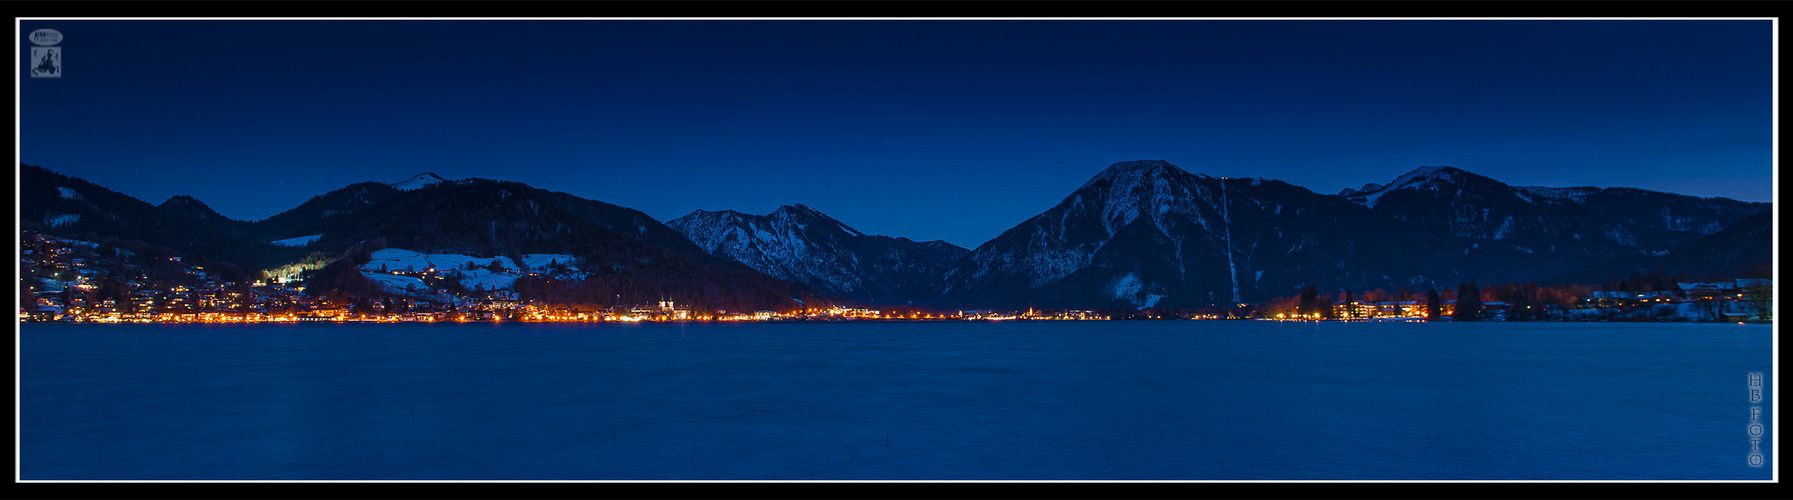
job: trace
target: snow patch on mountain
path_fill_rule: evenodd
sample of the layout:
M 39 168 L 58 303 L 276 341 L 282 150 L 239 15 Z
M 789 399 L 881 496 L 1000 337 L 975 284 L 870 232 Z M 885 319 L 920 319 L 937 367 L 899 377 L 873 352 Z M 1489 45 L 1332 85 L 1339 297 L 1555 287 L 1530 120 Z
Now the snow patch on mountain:
M 61 215 L 53 215 L 45 219 L 45 223 L 53 227 L 59 227 L 69 225 L 74 223 L 80 219 L 80 215 L 76 214 L 63 214 Z
M 426 172 L 412 177 L 404 181 L 391 184 L 391 186 L 402 191 L 409 191 L 445 181 L 446 180 L 434 173 Z
M 1137 303 L 1137 295 L 1143 288 L 1142 281 L 1137 273 L 1129 273 L 1118 280 L 1110 287 L 1109 291 L 1113 298 L 1117 300 L 1128 300 Z
M 1423 166 L 1398 177 L 1386 186 L 1374 184 L 1366 184 L 1362 190 L 1348 190 L 1341 192 L 1342 195 L 1369 208 L 1374 208 L 1380 197 L 1388 193 L 1405 189 L 1427 189 L 1436 190 L 1437 184 L 1456 181 L 1454 174 L 1458 169 L 1445 166 Z
M 1514 217 L 1508 216 L 1503 221 L 1492 237 L 1492 239 L 1507 239 L 1513 236 Z
M 1359 189 L 1355 189 L 1347 188 L 1338 193 L 1342 196 L 1350 197 L 1373 192 L 1383 189 L 1383 185 L 1378 183 L 1368 183 Z
M 1571 201 L 1584 204 L 1588 193 L 1599 190 L 1598 188 L 1576 187 L 1567 188 L 1557 187 L 1529 186 L 1514 186 L 1519 191 L 1533 196 L 1560 201 Z M 1537 202 L 1534 200 L 1528 199 L 1528 201 Z
M 1637 243 L 1636 236 L 1624 227 L 1615 226 L 1610 228 L 1605 232 L 1606 236 L 1621 245 L 1635 247 Z
M 390 294 L 422 297 L 427 296 L 430 289 L 421 279 L 415 277 L 363 271 L 363 275 L 381 287 L 382 291 Z
M 1142 309 L 1152 307 L 1166 296 L 1162 294 L 1147 294 L 1145 301 L 1138 303 Z
M 1700 224 L 1700 219 L 1691 217 L 1679 217 L 1672 214 L 1669 208 L 1665 207 L 1661 210 L 1661 215 L 1665 229 L 1680 231 L 1691 231 L 1703 234 L 1712 234 L 1722 229 L 1722 225 L 1715 221 L 1710 221 L 1704 224 Z
M 66 199 L 77 200 L 83 199 L 81 195 L 73 189 L 64 187 L 57 187 L 62 197 Z

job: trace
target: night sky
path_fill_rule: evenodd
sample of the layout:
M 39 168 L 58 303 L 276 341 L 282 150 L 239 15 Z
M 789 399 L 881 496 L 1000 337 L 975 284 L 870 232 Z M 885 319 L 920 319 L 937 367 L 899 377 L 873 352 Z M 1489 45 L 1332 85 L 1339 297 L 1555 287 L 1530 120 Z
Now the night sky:
M 1752 201 L 1773 199 L 1773 24 L 1766 21 L 729 21 L 21 21 L 17 37 L 21 62 L 30 51 L 24 35 L 43 27 L 63 33 L 65 77 L 32 80 L 20 64 L 19 160 L 82 178 L 153 203 L 190 193 L 232 219 L 260 220 L 351 182 L 398 182 L 418 173 L 511 180 L 642 210 L 663 221 L 700 209 L 764 214 L 783 204 L 804 203 L 867 233 L 945 240 L 970 249 L 1049 207 L 1113 162 L 1157 158 L 1206 175 L 1279 179 L 1323 193 L 1383 182 L 1422 165 L 1450 165 L 1516 185 L 1623 186 Z

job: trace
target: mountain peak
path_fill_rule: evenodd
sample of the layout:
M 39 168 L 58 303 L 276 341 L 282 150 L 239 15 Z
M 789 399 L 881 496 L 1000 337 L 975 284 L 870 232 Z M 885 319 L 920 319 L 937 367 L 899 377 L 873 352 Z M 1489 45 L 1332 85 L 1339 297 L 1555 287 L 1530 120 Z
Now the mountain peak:
M 798 217 L 809 217 L 809 219 L 834 220 L 834 217 L 828 217 L 827 213 L 821 213 L 821 210 L 814 210 L 814 208 L 810 208 L 809 204 L 794 203 L 783 206 L 778 206 L 778 210 L 773 210 L 773 213 L 767 213 L 767 217 L 772 217 L 781 213 L 787 217 L 793 217 L 793 215 L 798 215 Z
M 1100 181 L 1107 180 L 1117 184 L 1135 185 L 1145 179 L 1161 176 L 1170 173 L 1187 174 L 1187 172 L 1174 165 L 1162 160 L 1136 160 L 1115 163 L 1093 177 L 1079 189 L 1087 188 Z
M 1467 171 L 1453 167 L 1445 166 L 1422 166 L 1400 176 L 1385 186 L 1382 190 L 1392 190 L 1412 186 L 1423 182 L 1437 180 L 1450 181 L 1460 174 L 1470 174 Z
M 1114 163 L 1097 176 L 1129 175 L 1136 174 L 1148 174 L 1158 171 L 1182 171 L 1177 167 L 1163 160 L 1134 160 Z
M 164 207 L 169 206 L 192 205 L 197 205 L 204 206 L 204 203 L 190 195 L 181 194 L 183 195 L 176 195 L 171 197 L 158 206 Z
M 736 216 L 745 215 L 733 210 L 721 210 L 713 211 L 700 209 L 696 209 L 684 217 L 713 217 Z
M 1348 198 L 1363 198 L 1353 200 L 1373 209 L 1382 194 L 1405 189 L 1436 189 L 1439 184 L 1457 183 L 1471 176 L 1481 177 L 1471 172 L 1450 166 L 1422 166 L 1396 178 L 1386 185 L 1373 183 L 1367 184 L 1361 189 L 1354 190 L 1348 188 L 1338 193 Z
M 172 212 L 193 219 L 202 220 L 212 217 L 223 217 L 203 202 L 192 196 L 184 194 L 173 196 L 156 207 L 160 209 Z
M 780 217 L 791 218 L 796 217 L 811 223 L 833 224 L 854 236 L 864 236 L 864 234 L 840 221 L 817 210 L 800 203 L 781 206 L 766 217 Z
M 407 191 L 446 181 L 445 179 L 432 172 L 425 172 L 416 175 L 404 181 L 391 184 L 393 187 L 403 191 Z
M 801 213 L 819 215 L 823 215 L 818 211 L 801 203 L 793 203 L 795 204 L 785 205 L 778 207 L 777 212 L 794 213 Z

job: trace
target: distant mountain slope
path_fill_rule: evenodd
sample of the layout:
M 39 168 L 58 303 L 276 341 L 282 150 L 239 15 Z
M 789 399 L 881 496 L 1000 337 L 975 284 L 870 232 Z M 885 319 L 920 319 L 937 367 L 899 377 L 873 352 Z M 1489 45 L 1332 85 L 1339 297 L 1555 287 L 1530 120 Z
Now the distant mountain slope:
M 790 299 L 810 293 L 808 288 L 787 283 L 735 264 L 724 265 L 712 257 L 696 258 L 640 238 L 641 234 L 676 233 L 650 218 L 631 235 L 610 228 L 623 225 L 614 220 L 607 225 L 594 220 L 592 212 L 569 210 L 563 203 L 591 210 L 599 202 L 568 203 L 568 196 L 514 182 L 477 179 L 438 182 L 397 194 L 352 212 L 333 218 L 323 225 L 317 248 L 345 248 L 352 245 L 396 248 L 425 253 L 458 254 L 483 257 L 503 256 L 520 263 L 525 254 L 564 254 L 574 256 L 591 275 L 579 283 L 518 283 L 518 291 L 558 300 L 610 304 L 617 299 L 630 303 L 655 300 L 661 294 L 682 302 L 735 310 L 755 308 L 789 309 L 796 304 Z M 615 207 L 625 215 L 635 211 Z M 636 229 L 632 220 L 625 229 Z
M 1745 202 L 1723 198 L 1708 198 L 1622 187 L 1597 188 L 1593 187 L 1551 188 L 1522 185 L 1519 189 L 1531 195 L 1534 202 L 1580 205 L 1588 210 L 1630 224 L 1634 224 L 1655 230 L 1690 232 L 1706 235 L 1713 234 L 1743 219 L 1771 208 L 1771 203 Z
M 1403 285 L 1432 287 L 1460 279 L 1452 268 L 1447 243 L 1335 196 L 1322 195 L 1276 180 L 1214 177 L 1190 173 L 1161 160 L 1114 163 L 1056 205 L 979 247 L 945 274 L 943 303 L 993 307 L 1097 307 L 1205 306 L 1291 294 L 1308 283 L 1330 288 Z
M 403 192 L 422 188 L 446 181 L 436 174 L 425 172 L 400 182 L 389 184 L 371 181 L 356 183 L 313 197 L 296 207 L 259 221 L 238 221 L 222 216 L 195 198 L 185 195 L 175 196 L 163 203 L 162 208 L 200 222 L 227 235 L 266 242 L 294 239 L 321 233 L 332 219 L 355 212 Z
M 232 238 L 186 215 L 162 209 L 143 201 L 84 180 L 59 174 L 35 165 L 21 164 L 19 196 L 21 229 L 89 241 L 98 241 L 106 237 L 133 239 L 179 251 L 203 254 L 215 259 L 229 260 L 250 269 L 298 259 L 304 254 L 296 250 Z M 194 208 L 178 202 L 170 208 Z
M 1599 283 L 1628 277 L 1635 273 L 1677 275 L 1696 280 L 1736 278 L 1772 278 L 1773 264 L 1773 212 L 1765 211 L 1737 222 L 1724 229 L 1674 249 L 1642 255 L 1632 255 L 1612 260 L 1593 263 L 1545 280 L 1549 283 Z
M 737 262 L 715 256 L 701 248 L 675 229 L 638 210 L 589 199 L 563 192 L 551 192 L 546 195 L 551 202 L 584 220 L 604 227 L 630 238 L 654 244 L 673 252 L 724 268 L 739 269 L 749 269 Z
M 220 233 L 233 236 L 245 234 L 252 226 L 251 222 L 234 220 L 220 214 L 198 199 L 188 195 L 177 195 L 170 198 L 156 207 L 162 210 L 193 220 Z
M 323 242 L 333 245 L 344 245 L 383 237 L 391 247 L 430 253 L 453 253 L 488 256 L 533 253 L 567 253 L 583 247 L 613 241 L 631 241 L 635 239 L 579 217 L 553 202 L 548 192 L 519 183 L 478 179 L 465 179 L 397 193 L 355 211 L 341 214 L 320 227 Z
M 1626 258 L 1681 246 L 1768 208 L 1768 204 L 1716 198 L 1701 198 L 1629 188 L 1567 188 L 1515 187 L 1478 174 L 1451 167 L 1422 167 L 1399 177 L 1385 186 L 1372 184 L 1361 190 L 1347 190 L 1340 195 L 1386 216 L 1412 224 L 1433 235 L 1450 239 L 1464 254 L 1458 269 L 1469 275 L 1508 280 L 1524 278 L 1537 279 L 1585 266 L 1594 261 Z
M 1195 306 L 1287 296 L 1309 283 L 1328 290 L 1383 288 L 1447 288 L 1461 281 L 1504 282 L 1541 280 L 1605 262 L 1629 262 L 1701 241 L 1710 250 L 1677 252 L 1735 256 L 1739 260 L 1685 265 L 1693 269 L 1735 269 L 1753 262 L 1758 233 L 1732 237 L 1723 228 L 1752 227 L 1745 218 L 1769 209 L 1771 204 L 1694 197 L 1627 188 L 1520 188 L 1453 167 L 1422 167 L 1385 183 L 1325 196 L 1275 180 L 1222 178 L 1190 173 L 1160 160 L 1115 163 L 1051 208 L 982 245 L 946 273 L 940 303 L 977 307 L 1110 307 Z
M 733 211 L 697 211 L 666 223 L 709 253 L 734 260 L 774 277 L 809 284 L 841 296 L 876 304 L 904 304 L 931 299 L 940 292 L 935 284 L 940 273 L 968 251 L 944 241 L 918 243 L 908 239 L 862 233 L 812 208 L 800 204 L 783 206 L 762 217 Z
M 958 308 L 1123 308 L 1212 306 L 1291 295 L 1309 284 L 1327 290 L 1407 287 L 1447 289 L 1467 280 L 1489 283 L 1555 280 L 1602 283 L 1643 269 L 1717 277 L 1769 274 L 1772 269 L 1772 205 L 1623 188 L 1513 186 L 1462 169 L 1425 166 L 1383 183 L 1326 196 L 1273 179 L 1217 177 L 1192 173 L 1160 160 L 1112 164 L 1058 203 L 971 251 L 949 244 L 865 234 L 804 205 L 784 206 L 768 215 L 699 211 L 663 224 L 637 210 L 517 183 L 480 179 L 451 181 L 426 173 L 398 183 L 364 182 L 337 189 L 260 222 L 232 221 L 191 196 L 175 196 L 158 207 L 83 180 L 20 164 L 20 225 L 27 230 L 88 241 L 135 240 L 261 269 L 293 263 L 310 252 L 336 256 L 355 246 L 491 257 L 548 254 L 574 255 L 593 278 L 581 284 L 529 276 L 517 282 L 517 292 L 595 303 L 655 299 L 657 293 L 718 308 L 787 308 L 801 297 Z
M 341 218 L 367 208 L 405 192 L 385 183 L 369 181 L 352 184 L 309 199 L 298 206 L 252 224 L 251 228 L 241 236 L 262 241 L 281 240 L 322 233 L 336 221 Z

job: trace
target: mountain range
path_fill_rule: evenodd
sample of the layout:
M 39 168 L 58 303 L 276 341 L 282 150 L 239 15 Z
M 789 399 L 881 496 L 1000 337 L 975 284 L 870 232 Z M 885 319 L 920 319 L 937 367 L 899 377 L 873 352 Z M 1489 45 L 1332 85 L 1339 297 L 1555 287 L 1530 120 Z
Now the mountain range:
M 577 256 L 599 274 L 583 283 L 532 284 L 540 295 L 570 302 L 674 295 L 685 301 L 738 308 L 782 308 L 814 296 L 868 304 L 912 304 L 946 308 L 1125 308 L 1210 306 L 1292 295 L 1305 286 L 1334 289 L 1451 288 L 1460 282 L 1604 282 L 1641 269 L 1718 276 L 1761 271 L 1772 265 L 1772 205 L 1625 188 L 1515 186 L 1453 167 L 1423 167 L 1383 183 L 1326 195 L 1275 179 L 1223 177 L 1192 173 L 1160 160 L 1116 162 L 1037 215 L 970 250 L 944 242 L 866 234 L 801 203 L 783 206 L 766 215 L 701 210 L 664 222 L 633 209 L 508 181 L 445 178 L 428 172 L 397 183 L 360 182 L 323 194 L 262 221 L 233 221 L 186 194 L 153 205 L 77 178 L 22 163 L 20 175 L 21 228 L 72 237 L 125 239 L 235 262 L 247 269 L 271 268 L 311 256 L 337 256 L 386 247 L 417 251 L 492 256 L 553 253 Z
M 814 209 L 798 204 L 781 207 L 762 217 L 733 211 L 696 211 L 666 223 L 707 252 L 740 262 L 776 278 L 806 283 L 839 296 L 871 304 L 907 304 L 930 300 L 939 294 L 938 276 L 968 251 L 944 241 L 915 242 L 906 238 L 864 234 Z
M 980 246 L 945 274 L 941 303 L 993 307 L 1111 307 L 1116 308 L 1209 306 L 1294 295 L 1308 284 L 1327 290 L 1387 288 L 1448 289 L 1465 280 L 1486 283 L 1589 279 L 1601 283 L 1649 267 L 1724 276 L 1772 259 L 1767 232 L 1759 229 L 1772 204 L 1689 196 L 1627 188 L 1564 188 L 1516 187 L 1454 167 L 1422 167 L 1383 184 L 1327 196 L 1276 180 L 1195 175 L 1163 161 L 1135 161 L 1113 164 L 1051 208 Z M 1731 265 L 1686 266 L 1685 261 L 1662 261 L 1657 257 L 1697 253 L 1732 255 Z M 1759 228 L 1740 235 L 1717 234 L 1735 224 Z M 1603 269 L 1618 276 L 1596 276 L 1590 269 Z

